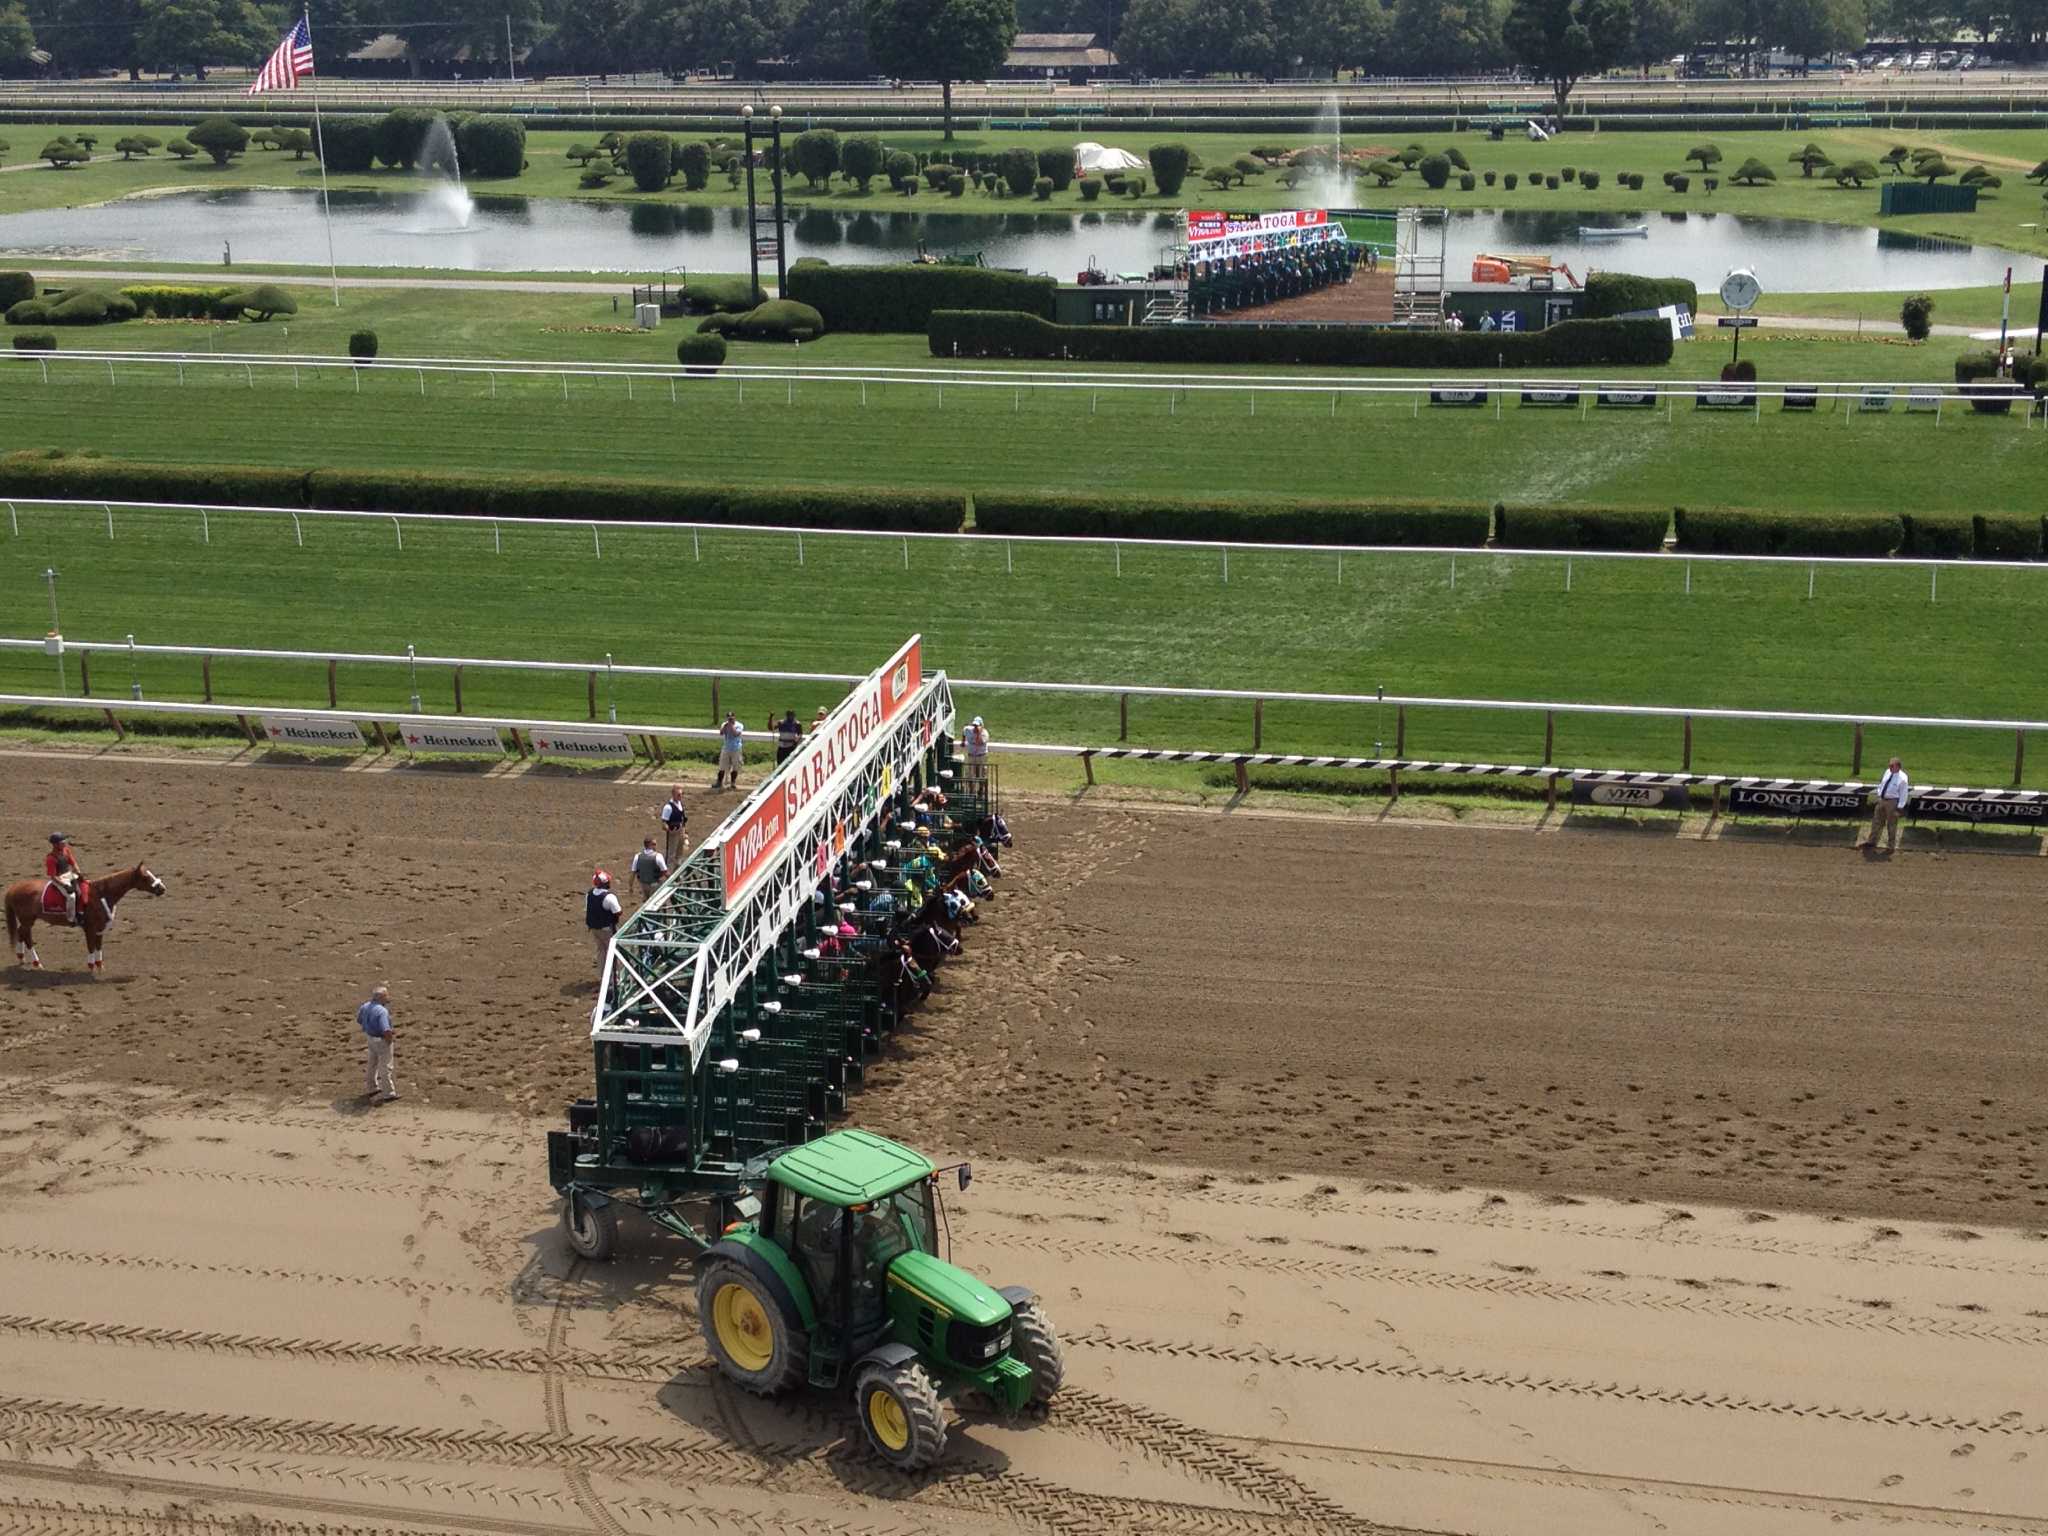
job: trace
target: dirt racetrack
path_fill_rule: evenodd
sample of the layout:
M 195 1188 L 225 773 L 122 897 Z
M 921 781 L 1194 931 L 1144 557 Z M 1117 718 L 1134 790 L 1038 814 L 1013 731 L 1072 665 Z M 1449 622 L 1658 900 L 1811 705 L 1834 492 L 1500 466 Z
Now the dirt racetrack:
M 2036 936 L 2048 869 L 2035 857 L 1909 853 L 1888 865 L 1772 832 L 1699 841 L 1628 829 L 1490 830 L 1039 804 L 1018 808 L 1018 846 L 991 925 L 856 1105 L 862 1123 L 986 1155 L 1153 1162 L 2003 1224 L 2048 1226 L 2048 1062 L 2038 1010 L 2048 968 Z M 415 1103 L 552 1115 L 588 1081 L 583 1019 L 593 992 L 580 895 L 594 861 L 621 872 L 666 788 L 565 775 L 173 762 L 112 757 L 27 763 L 0 813 L 0 843 L 29 867 L 53 825 L 73 834 L 90 871 L 145 857 L 170 888 L 163 901 L 131 896 L 109 938 L 107 978 L 87 980 L 76 933 L 41 931 L 47 973 L 10 972 L 0 992 L 0 1060 L 9 1074 L 346 1105 L 361 1081 L 352 1007 L 378 979 L 394 988 L 400 1085 Z M 699 833 L 731 802 L 692 795 Z

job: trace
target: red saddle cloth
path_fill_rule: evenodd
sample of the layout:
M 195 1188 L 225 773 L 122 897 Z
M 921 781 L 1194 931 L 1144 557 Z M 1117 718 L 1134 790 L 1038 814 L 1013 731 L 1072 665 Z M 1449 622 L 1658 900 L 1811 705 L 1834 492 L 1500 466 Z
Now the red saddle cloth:
M 65 898 L 63 889 L 56 881 L 51 880 L 46 883 L 42 894 L 41 907 L 46 920 L 63 922 L 65 913 Z M 78 888 L 78 898 L 81 909 L 87 900 L 89 886 L 82 880 Z

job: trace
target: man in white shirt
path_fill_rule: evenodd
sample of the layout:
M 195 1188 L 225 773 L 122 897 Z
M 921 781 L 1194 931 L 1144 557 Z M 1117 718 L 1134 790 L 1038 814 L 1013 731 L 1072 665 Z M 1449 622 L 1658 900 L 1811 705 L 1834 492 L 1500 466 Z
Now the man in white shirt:
M 1902 767 L 1901 758 L 1892 757 L 1877 789 L 1870 834 L 1865 847 L 1874 853 L 1881 835 L 1887 837 L 1886 853 L 1896 854 L 1899 836 L 1900 818 L 1910 793 L 1910 781 Z
M 595 947 L 597 964 L 600 977 L 622 914 L 622 905 L 612 889 L 609 873 L 599 868 L 593 875 L 591 888 L 586 894 L 586 925 Z
M 686 827 L 688 815 L 683 799 L 683 785 L 673 785 L 669 800 L 663 806 L 659 814 L 666 840 L 665 863 L 672 866 L 677 862 L 686 842 Z

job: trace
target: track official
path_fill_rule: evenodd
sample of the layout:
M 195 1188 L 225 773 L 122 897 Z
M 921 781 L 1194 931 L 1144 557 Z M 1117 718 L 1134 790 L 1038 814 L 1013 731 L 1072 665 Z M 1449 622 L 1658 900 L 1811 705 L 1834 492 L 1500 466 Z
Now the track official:
M 593 875 L 591 888 L 586 894 L 586 926 L 593 939 L 600 981 L 611 941 L 616 932 L 622 910 L 620 900 L 611 888 L 610 875 L 600 868 Z
M 1877 788 L 1870 833 L 1865 848 L 1875 853 L 1880 836 L 1887 836 L 1886 854 L 1896 854 L 1899 839 L 1900 819 L 1910 794 L 1910 781 L 1902 766 L 1901 759 L 1895 756 L 1889 760 L 1887 769 Z
M 662 807 L 659 814 L 665 837 L 665 861 L 671 868 L 677 863 L 686 842 L 685 829 L 689 815 L 683 801 L 683 785 L 673 785 L 670 798 Z
M 394 1063 L 394 1027 L 390 1012 L 388 987 L 378 984 L 369 999 L 360 1006 L 356 1016 L 357 1024 L 367 1041 L 365 1097 L 373 1104 L 392 1102 L 400 1097 L 395 1088 Z

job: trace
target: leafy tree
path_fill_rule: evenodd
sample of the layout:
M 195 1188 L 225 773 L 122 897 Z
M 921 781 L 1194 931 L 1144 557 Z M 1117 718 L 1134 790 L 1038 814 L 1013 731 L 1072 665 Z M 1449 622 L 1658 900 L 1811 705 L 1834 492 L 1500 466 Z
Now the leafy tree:
M 114 145 L 115 150 L 120 153 L 124 161 L 147 156 L 153 147 L 150 143 L 138 136 L 128 136 L 120 139 Z
M 1186 143 L 1174 142 L 1151 145 L 1147 151 L 1147 160 L 1152 170 L 1155 183 L 1163 195 L 1172 196 L 1178 194 L 1186 180 L 1193 154 Z
M 216 115 L 203 120 L 187 133 L 186 138 L 193 145 L 209 154 L 217 166 L 226 166 L 234 156 L 243 152 L 249 141 L 248 131 L 225 116 Z
M 1865 0 L 1773 0 L 1771 37 L 1774 43 L 1806 61 L 1840 51 L 1850 51 L 1862 47 L 1866 34 Z
M 839 170 L 841 162 L 841 146 L 839 136 L 834 130 L 818 129 L 798 134 L 792 146 L 795 168 L 804 175 L 812 188 L 829 188 L 832 176 Z
M 699 140 L 683 143 L 674 156 L 675 163 L 683 173 L 686 190 L 701 190 L 707 185 L 711 166 L 711 151 L 709 145 Z
M 1816 144 L 1810 142 L 1788 157 L 1788 163 L 1800 165 L 1805 178 L 1810 179 L 1816 170 L 1827 166 L 1832 163 L 1828 155 Z
M 1738 184 L 1752 186 L 1765 182 L 1774 182 L 1776 178 L 1775 172 L 1755 157 L 1745 159 L 1731 179 Z
M 1834 165 L 1829 173 L 1839 186 L 1861 188 L 1866 181 L 1878 179 L 1881 174 L 1877 166 L 1867 161 L 1857 161 L 1844 165 Z
M 182 137 L 174 138 L 165 146 L 168 153 L 181 161 L 194 157 L 197 152 L 196 147 Z
M 1558 113 L 1564 114 L 1571 88 L 1585 75 L 1605 70 L 1617 60 L 1626 44 L 1631 18 L 1627 0 L 1513 0 L 1501 33 L 1510 53 L 1552 88 Z
M 938 79 L 942 87 L 943 138 L 954 139 L 951 117 L 953 84 L 958 80 L 986 79 L 996 73 L 1007 56 L 1016 31 L 1015 0 L 863 0 L 870 52 L 881 68 L 899 75 Z
M 141 0 L 134 47 L 145 62 L 164 68 L 189 68 L 203 80 L 206 66 L 223 60 L 260 60 L 277 39 L 264 14 L 249 0 Z
M 550 25 L 549 59 L 557 66 L 585 74 L 606 72 L 632 56 L 639 41 L 646 9 L 639 0 L 551 0 L 547 8 Z
M 1901 309 L 1901 325 L 1909 339 L 1917 342 L 1926 340 L 1931 333 L 1931 313 L 1934 306 L 1934 300 L 1926 295 L 1915 295 L 1904 299 Z
M 1207 167 L 1202 174 L 1205 181 L 1221 190 L 1229 188 L 1235 178 L 1235 170 L 1226 166 Z M 1092 178 L 1083 178 L 1082 184 L 1084 191 L 1084 195 L 1088 195 L 1087 188 Z
M 1683 158 L 1698 163 L 1700 171 L 1704 173 L 1723 158 L 1722 152 L 1713 143 L 1703 143 L 1688 150 Z
M 893 190 L 901 192 L 916 180 L 917 168 L 914 156 L 904 151 L 890 151 L 885 158 L 885 173 Z
M 1267 168 L 1263 162 L 1248 156 L 1238 156 L 1232 162 L 1232 167 L 1238 174 L 1239 185 L 1243 185 L 1252 177 L 1263 176 Z
M 1620 60 L 1645 69 L 1689 48 L 1697 36 L 1696 10 L 1691 0 L 1630 0 L 1631 20 L 1630 33 Z
M 1881 159 L 1881 163 L 1890 167 L 1894 174 L 1901 174 L 1906 161 L 1911 157 L 1912 151 L 1906 146 L 1896 145 L 1891 147 Z
M 0 5 L 0 67 L 22 67 L 30 63 L 32 53 L 36 46 L 36 36 L 30 19 L 22 4 Z
M 879 137 L 872 135 L 857 135 L 846 140 L 840 154 L 842 173 L 863 193 L 867 192 L 869 182 L 883 171 L 884 147 Z
M 278 150 L 291 152 L 295 160 L 304 160 L 313 146 L 312 135 L 307 129 L 287 128 L 275 131 L 275 145 Z
M 636 132 L 626 138 L 624 144 L 624 161 L 636 188 L 643 192 L 659 192 L 666 186 L 672 173 L 672 144 L 665 134 L 653 132 Z
M 1936 181 L 1956 174 L 1955 170 L 1939 154 L 1916 162 L 1913 168 L 1913 175 L 1917 178 L 1926 180 L 1930 186 Z
M 48 161 L 54 170 L 65 170 L 74 165 L 87 161 L 90 157 L 88 152 L 68 139 L 60 137 L 46 144 L 40 152 L 39 158 Z
M 871 55 L 861 6 L 844 0 L 795 0 L 782 45 L 796 79 L 867 79 L 878 73 Z M 1059 27 L 1051 30 L 1087 30 L 1087 26 Z

